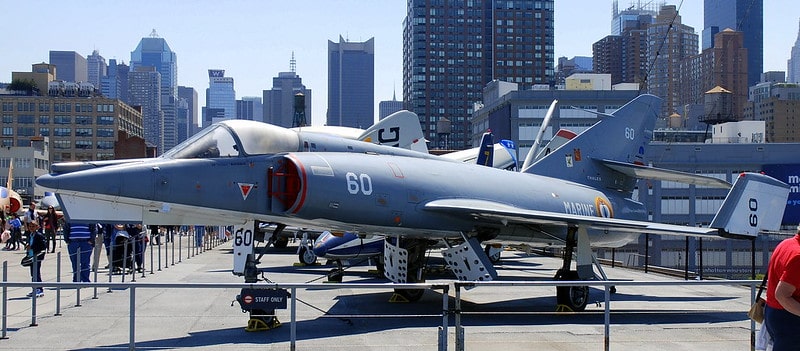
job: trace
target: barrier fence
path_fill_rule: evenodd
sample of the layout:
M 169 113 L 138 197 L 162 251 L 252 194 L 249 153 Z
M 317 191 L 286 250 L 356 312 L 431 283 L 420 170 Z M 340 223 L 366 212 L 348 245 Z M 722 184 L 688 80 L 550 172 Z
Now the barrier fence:
M 330 284 L 318 283 L 286 284 L 206 283 L 151 283 L 131 282 L 57 283 L 10 282 L 6 281 L 7 263 L 4 262 L 2 288 L 3 295 L 2 302 L 3 315 L 2 326 L 2 337 L 6 338 L 7 327 L 6 322 L 8 294 L 6 290 L 10 287 L 28 287 L 41 286 L 59 289 L 90 288 L 126 289 L 129 293 L 129 349 L 134 350 L 136 346 L 136 291 L 142 289 L 285 289 L 290 291 L 290 348 L 295 351 L 297 342 L 296 323 L 296 315 L 298 295 L 301 290 L 364 289 L 433 289 L 442 291 L 442 305 L 441 314 L 360 316 L 364 318 L 373 317 L 415 318 L 430 317 L 441 318 L 441 325 L 437 326 L 438 349 L 444 351 L 448 349 L 448 342 L 450 315 L 454 316 L 455 350 L 461 351 L 465 349 L 465 329 L 462 323 L 462 315 L 479 314 L 462 310 L 462 289 L 485 288 L 520 287 L 524 288 L 566 286 L 587 286 L 602 287 L 604 294 L 604 327 L 603 350 L 610 350 L 611 340 L 611 313 L 612 309 L 611 288 L 618 286 L 706 286 L 719 285 L 750 286 L 750 302 L 755 299 L 756 288 L 761 280 L 718 280 L 696 281 L 503 281 L 481 282 L 453 282 L 446 284 L 392 284 L 360 283 Z M 754 350 L 756 326 L 751 320 L 750 325 L 750 348 Z M 450 309 L 449 300 L 450 283 L 455 287 L 454 306 Z M 32 298 L 32 325 L 36 324 L 36 294 Z M 360 315 L 348 315 L 347 318 L 358 318 Z M 530 314 L 549 314 L 545 312 L 530 312 Z

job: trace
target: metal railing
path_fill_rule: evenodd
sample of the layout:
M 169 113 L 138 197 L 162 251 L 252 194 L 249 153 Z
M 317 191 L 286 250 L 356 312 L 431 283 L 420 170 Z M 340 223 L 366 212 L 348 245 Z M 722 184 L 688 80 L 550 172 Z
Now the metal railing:
M 450 310 L 448 306 L 450 284 L 434 284 L 352 283 L 334 285 L 321 283 L 282 284 L 266 283 L 253 284 L 245 283 L 140 283 L 134 282 L 122 283 L 76 283 L 24 282 L 11 282 L 1 281 L 0 285 L 3 291 L 2 306 L 3 319 L 2 326 L 3 339 L 6 337 L 7 326 L 5 317 L 7 313 L 8 288 L 32 288 L 36 286 L 59 289 L 106 288 L 113 290 L 126 289 L 129 293 L 129 350 L 136 350 L 136 292 L 140 289 L 284 289 L 290 290 L 290 350 L 296 350 L 297 333 L 296 328 L 297 324 L 296 317 L 298 294 L 298 289 L 324 290 L 341 289 L 430 289 L 442 291 L 442 313 L 427 315 L 392 315 L 392 317 L 420 318 L 425 317 L 441 317 L 442 323 L 438 328 L 438 350 L 447 351 L 447 336 Z M 36 295 L 34 294 L 31 299 L 32 309 L 32 326 L 36 326 Z M 357 317 L 350 314 L 349 317 Z
M 603 304 L 604 308 L 604 350 L 610 350 L 611 338 L 610 328 L 611 322 L 611 288 L 618 286 L 720 286 L 725 285 L 750 287 L 750 300 L 751 304 L 755 301 L 756 289 L 761 280 L 699 280 L 697 281 L 499 281 L 477 282 L 455 282 L 455 312 L 455 347 L 457 351 L 461 351 L 465 349 L 464 339 L 465 331 L 460 318 L 471 313 L 461 310 L 461 290 L 482 287 L 546 287 L 567 286 L 571 287 L 592 286 L 602 287 L 604 294 Z M 756 330 L 755 322 L 750 320 L 750 349 L 754 351 Z
M 134 350 L 136 343 L 136 292 L 140 289 L 270 289 L 288 289 L 291 293 L 290 314 L 291 318 L 290 341 L 291 349 L 295 350 L 297 341 L 296 326 L 296 303 L 299 289 L 322 290 L 345 289 L 433 289 L 442 291 L 442 313 L 426 315 L 390 315 L 394 317 L 418 318 L 425 317 L 439 317 L 443 320 L 437 330 L 439 350 L 447 350 L 448 338 L 449 316 L 454 315 L 455 350 L 465 350 L 465 330 L 461 318 L 466 315 L 477 314 L 462 310 L 462 288 L 537 287 L 572 286 L 591 286 L 602 287 L 604 294 L 604 350 L 609 350 L 611 343 L 611 313 L 612 309 L 611 290 L 612 286 L 700 286 L 723 285 L 750 286 L 750 300 L 754 301 L 758 280 L 709 280 L 707 281 L 503 281 L 481 282 L 454 282 L 455 292 L 455 305 L 453 309 L 448 308 L 450 284 L 398 284 L 384 283 L 339 284 L 335 285 L 320 283 L 282 284 L 211 283 L 142 283 L 138 282 L 76 283 L 30 282 L 0 282 L 3 294 L 2 303 L 2 335 L 5 339 L 7 328 L 6 321 L 8 296 L 7 289 L 11 287 L 28 287 L 41 286 L 59 289 L 78 288 L 90 288 L 127 289 L 129 293 L 129 349 Z M 753 349 L 756 329 L 755 322 L 750 321 L 750 347 Z M 36 299 L 35 294 L 32 298 L 32 325 L 36 325 Z M 545 314 L 550 312 L 530 312 L 534 314 Z M 347 315 L 351 318 L 359 316 Z

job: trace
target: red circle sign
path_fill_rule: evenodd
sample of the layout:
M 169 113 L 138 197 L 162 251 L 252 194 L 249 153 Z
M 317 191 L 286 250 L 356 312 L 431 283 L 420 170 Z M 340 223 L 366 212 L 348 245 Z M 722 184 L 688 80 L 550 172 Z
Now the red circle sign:
M 253 302 L 253 297 L 250 295 L 246 295 L 243 297 L 243 301 L 245 304 L 249 304 Z

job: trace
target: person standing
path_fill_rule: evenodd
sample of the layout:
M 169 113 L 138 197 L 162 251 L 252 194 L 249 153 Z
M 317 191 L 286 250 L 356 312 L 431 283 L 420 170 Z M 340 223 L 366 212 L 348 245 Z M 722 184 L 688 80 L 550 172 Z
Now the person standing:
M 144 268 L 144 254 L 146 246 L 145 240 L 146 234 L 143 229 L 142 224 L 129 224 L 126 229 L 132 241 L 133 245 L 133 260 L 135 263 L 137 272 L 142 273 Z
M 73 222 L 67 223 L 64 227 L 64 239 L 68 246 L 68 250 L 72 266 L 73 278 L 73 282 L 90 282 L 90 257 L 92 254 L 95 237 L 95 224 L 89 224 Z
M 767 274 L 767 294 L 765 312 L 765 326 L 773 341 L 773 351 L 800 350 L 800 224 L 797 228 L 797 234 L 791 238 L 786 239 L 777 245 L 770 259 Z
M 29 206 L 28 210 L 25 211 L 24 216 L 24 222 L 27 226 L 28 223 L 36 222 L 41 228 L 40 216 L 39 218 L 38 212 L 36 212 L 36 207 L 35 203 L 31 202 Z
M 203 240 L 205 233 L 205 226 L 201 225 L 195 225 L 194 227 L 195 241 L 196 247 L 198 248 L 203 246 Z
M 12 214 L 12 215 L 8 221 L 10 227 L 10 231 L 11 237 L 9 241 L 10 245 L 7 250 L 19 250 L 19 244 L 23 242 L 22 239 L 22 223 L 20 219 L 16 215 Z
M 37 257 L 34 263 L 30 265 L 30 270 L 32 282 L 42 282 L 41 273 L 41 267 L 47 251 L 47 245 L 43 234 L 37 222 L 34 221 L 27 224 L 27 230 L 29 234 L 28 239 L 28 243 L 26 246 L 28 257 Z M 36 297 L 40 297 L 44 296 L 43 287 L 38 286 L 33 288 L 33 290 L 26 296 L 31 297 L 36 293 Z
M 53 206 L 49 206 L 45 215 L 43 219 L 45 234 L 46 244 L 49 249 L 52 243 L 52 249 L 48 252 L 54 253 L 56 246 L 56 233 L 58 229 L 58 217 Z

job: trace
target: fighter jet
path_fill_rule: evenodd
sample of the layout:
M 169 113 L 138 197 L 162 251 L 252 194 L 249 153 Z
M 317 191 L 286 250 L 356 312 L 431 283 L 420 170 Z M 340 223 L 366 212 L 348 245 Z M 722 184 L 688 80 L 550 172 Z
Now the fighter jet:
M 717 179 L 645 166 L 645 153 L 662 100 L 652 95 L 641 95 L 517 173 L 468 163 L 452 161 L 414 151 L 364 143 L 329 147 L 326 152 L 314 152 L 308 143 L 298 142 L 297 134 L 233 121 L 208 130 L 157 159 L 71 171 L 54 164 L 52 173 L 38 178 L 37 184 L 56 192 L 68 218 L 75 220 L 103 219 L 115 222 L 218 224 L 221 219 L 236 225 L 234 236 L 234 273 L 245 275 L 245 281 L 254 281 L 258 274 L 255 243 L 265 241 L 253 229 L 257 220 L 304 228 L 325 228 L 332 231 L 384 235 L 393 239 L 384 241 L 384 266 L 387 277 L 394 282 L 421 282 L 426 249 L 433 243 L 444 240 L 449 247 L 443 254 L 459 280 L 490 280 L 496 275 L 478 243 L 491 240 L 506 243 L 545 243 L 565 246 L 563 265 L 554 278 L 562 280 L 594 279 L 591 260 L 593 247 L 619 247 L 636 240 L 641 233 L 703 237 L 754 238 L 762 231 L 779 229 L 789 189 L 787 185 L 763 174 L 742 172 L 733 186 Z M 634 198 L 637 180 L 642 177 L 701 185 L 732 188 L 708 229 L 650 222 L 645 206 Z M 576 311 L 584 309 L 588 300 L 588 287 L 558 287 L 558 303 Z M 399 294 L 410 300 L 421 298 L 422 291 L 398 290 Z M 573 251 L 577 256 L 574 270 L 572 264 Z
M 0 209 L 6 214 L 18 214 L 22 209 L 22 200 L 20 195 L 12 189 L 13 181 L 13 158 L 11 158 L 6 185 L 5 187 L 0 186 Z

